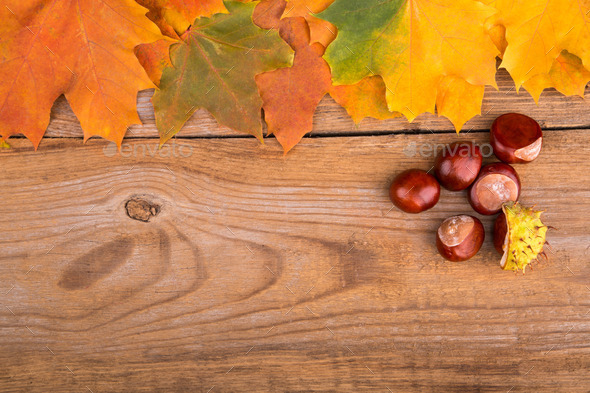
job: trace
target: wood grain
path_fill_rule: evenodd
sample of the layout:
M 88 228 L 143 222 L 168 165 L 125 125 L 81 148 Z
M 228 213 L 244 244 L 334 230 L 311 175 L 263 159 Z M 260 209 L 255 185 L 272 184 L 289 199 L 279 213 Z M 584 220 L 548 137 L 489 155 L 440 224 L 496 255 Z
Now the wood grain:
M 527 92 L 523 89 L 517 94 L 512 80 L 505 70 L 500 69 L 497 74 L 498 91 L 491 87 L 487 87 L 482 108 L 482 115 L 471 119 L 464 127 L 465 131 L 489 130 L 494 119 L 503 113 L 515 111 L 525 113 L 539 121 L 543 128 L 549 129 L 576 128 L 590 128 L 590 107 L 586 101 L 580 97 L 566 97 L 552 89 L 545 90 L 538 106 Z M 409 123 L 402 118 L 380 121 L 373 119 L 364 119 L 357 128 L 342 107 L 341 108 L 331 97 L 326 96 L 319 105 L 314 118 L 313 135 L 325 135 L 402 133 L 423 131 L 442 132 L 455 132 L 449 120 L 430 114 L 420 115 L 414 122 Z M 52 111 L 51 122 L 46 133 L 47 137 L 81 137 L 83 133 L 78 121 L 63 96 L 56 103 Z M 221 136 L 242 137 L 246 135 L 219 126 L 209 113 L 204 110 L 198 110 L 178 134 L 179 137 L 212 137 Z M 130 127 L 126 137 L 157 137 L 153 108 L 150 101 L 153 90 L 141 91 L 138 97 L 138 111 L 143 125 Z M 590 97 L 590 87 L 586 88 L 586 97 Z
M 158 140 L 130 139 L 121 155 L 112 156 L 109 144 L 102 140 L 46 139 L 38 152 L 33 152 L 27 140 L 12 140 L 13 149 L 1 151 L 0 206 L 0 392 L 169 392 L 308 391 L 335 392 L 588 392 L 590 385 L 590 233 L 589 148 L 587 130 L 547 131 L 544 150 L 538 161 L 517 167 L 524 185 L 522 201 L 546 209 L 545 221 L 558 229 L 550 232 L 550 259 L 524 275 L 502 271 L 489 237 L 477 258 L 465 263 L 446 263 L 435 252 L 434 231 L 446 216 L 470 211 L 463 193 L 443 192 L 440 204 L 427 213 L 409 216 L 391 208 L 386 189 L 395 173 L 410 167 L 430 168 L 432 156 L 412 153 L 426 150 L 433 144 L 456 140 L 453 134 L 307 138 L 285 158 L 273 139 L 264 146 L 253 140 L 213 139 L 177 140 L 176 153 L 151 150 Z M 124 207 L 131 198 L 145 201 L 147 223 L 130 218 Z M 483 144 L 488 136 L 481 132 L 462 136 Z M 488 231 L 493 219 L 482 217 Z

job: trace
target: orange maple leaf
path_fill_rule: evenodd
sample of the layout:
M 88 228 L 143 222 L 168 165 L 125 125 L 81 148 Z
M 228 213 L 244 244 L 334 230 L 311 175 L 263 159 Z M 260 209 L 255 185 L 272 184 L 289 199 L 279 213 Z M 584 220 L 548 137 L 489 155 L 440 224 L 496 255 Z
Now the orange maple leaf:
M 278 24 L 280 35 L 295 51 L 293 66 L 289 68 L 283 68 L 257 75 L 256 80 L 263 103 L 265 118 L 270 133 L 274 134 L 286 153 L 298 143 L 305 134 L 313 130 L 313 116 L 317 106 L 326 93 L 330 93 L 336 101 L 346 109 L 356 124 L 366 117 L 385 119 L 400 116 L 400 113 L 392 113 L 387 109 L 385 84 L 380 76 L 366 78 L 354 85 L 332 86 L 330 69 L 323 57 L 325 47 L 317 42 L 313 42 L 307 20 L 302 17 L 283 18 Z M 260 3 L 254 14 L 254 21 L 261 27 L 270 28 L 277 25 L 277 19 L 285 8 L 285 0 L 268 0 Z
M 289 68 L 283 68 L 257 75 L 256 81 L 262 101 L 269 134 L 274 134 L 286 153 L 297 144 L 306 133 L 312 131 L 313 125 L 313 115 L 318 104 L 331 87 L 331 74 L 330 69 L 326 62 L 321 58 L 325 49 L 320 43 L 310 43 L 310 29 L 304 17 L 297 17 L 281 19 L 286 6 L 285 0 L 264 0 L 257 6 L 253 16 L 254 23 L 263 28 L 278 29 L 282 39 L 288 43 L 295 52 L 293 66 Z
M 162 37 L 154 24 L 145 17 L 146 10 L 131 0 L 81 0 L 74 2 L 63 0 L 10 0 L 0 10 L 0 15 L 3 22 L 0 28 L 0 74 L 4 76 L 0 82 L 0 133 L 3 139 L 21 132 L 37 147 L 48 125 L 53 102 L 62 94 L 66 96 L 84 131 L 84 140 L 96 134 L 120 144 L 129 125 L 140 123 L 136 108 L 137 91 L 154 86 L 133 54 L 133 47 L 143 42 L 155 40 Z
M 309 26 L 311 42 L 317 42 L 326 47 L 336 38 L 337 30 L 335 26 L 329 22 L 318 18 L 313 15 L 325 10 L 335 0 L 290 0 L 288 3 L 282 16 L 283 18 L 300 16 L 305 18 Z
M 286 0 L 262 0 L 256 7 L 253 13 L 252 18 L 254 23 L 261 28 L 266 29 L 279 29 L 279 25 L 281 21 L 281 16 L 285 10 L 286 4 Z
M 310 44 L 310 35 L 308 26 L 304 18 L 297 17 L 283 19 L 280 23 L 280 35 L 295 51 L 293 66 L 289 68 L 283 68 L 257 75 L 256 81 L 262 99 L 266 122 L 270 133 L 274 134 L 283 147 L 286 153 L 299 142 L 304 135 L 313 129 L 313 115 L 318 104 L 331 87 L 331 75 L 329 66 L 322 58 L 325 49 L 321 44 L 317 43 Z
M 174 39 L 178 39 L 179 37 L 173 26 L 172 26 L 168 20 L 170 17 L 167 13 L 167 9 L 165 8 L 166 0 L 136 0 L 137 3 L 144 7 L 148 9 L 146 16 L 156 24 L 162 33 L 164 35 Z
M 170 47 L 177 41 L 166 40 L 168 39 L 163 39 L 152 43 L 142 44 L 135 47 L 134 52 L 137 58 L 147 73 L 149 77 L 156 86 L 160 86 L 160 81 L 164 68 L 173 66 L 169 55 Z
M 223 0 L 197 0 L 199 1 L 191 0 L 166 0 L 167 4 L 177 10 L 191 22 L 198 17 L 208 17 L 218 13 L 228 13 Z
M 208 17 L 220 13 L 226 13 L 228 12 L 223 0 L 162 0 L 164 8 L 166 9 L 165 14 L 167 20 L 175 29 L 177 33 L 181 34 L 185 32 L 189 26 L 193 24 L 194 20 L 201 17 Z

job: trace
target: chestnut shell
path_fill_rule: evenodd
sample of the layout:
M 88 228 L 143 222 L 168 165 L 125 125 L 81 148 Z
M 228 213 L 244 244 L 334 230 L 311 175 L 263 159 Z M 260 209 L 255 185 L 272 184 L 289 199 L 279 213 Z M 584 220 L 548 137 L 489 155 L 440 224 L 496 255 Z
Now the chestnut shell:
M 482 155 L 479 147 L 472 142 L 464 141 L 460 141 L 448 145 L 441 151 L 437 155 L 434 166 L 435 170 L 435 175 L 442 186 L 451 191 L 458 191 L 463 190 L 469 187 L 477 177 L 482 165 Z
M 479 213 L 485 215 L 492 215 L 501 211 L 501 206 L 497 209 L 489 209 L 481 203 L 477 194 L 477 185 L 483 178 L 489 175 L 496 174 L 507 176 L 509 178 L 516 184 L 517 191 L 516 201 L 520 198 L 521 186 L 520 179 L 515 169 L 509 165 L 504 163 L 495 163 L 486 165 L 482 168 L 476 180 L 472 184 L 468 193 L 468 200 L 474 210 Z
M 409 169 L 399 174 L 392 182 L 389 192 L 391 201 L 401 210 L 408 213 L 419 213 L 435 206 L 439 199 L 440 195 L 440 186 L 435 177 L 422 170 L 416 169 Z
M 467 216 L 473 219 L 473 228 L 467 237 L 459 244 L 455 246 L 448 246 L 444 244 L 440 238 L 437 230 L 436 242 L 437 248 L 441 256 L 450 261 L 457 262 L 465 261 L 475 256 L 480 249 L 485 239 L 485 231 L 483 225 L 479 219 L 473 216 Z
M 517 113 L 507 113 L 497 118 L 493 123 L 490 132 L 490 142 L 493 148 L 495 155 L 502 161 L 506 163 L 526 163 L 535 159 L 539 154 L 542 144 L 542 131 L 540 125 L 533 119 L 525 115 Z M 518 150 L 531 145 L 541 138 L 538 150 L 530 159 L 524 159 L 522 155 L 519 158 Z

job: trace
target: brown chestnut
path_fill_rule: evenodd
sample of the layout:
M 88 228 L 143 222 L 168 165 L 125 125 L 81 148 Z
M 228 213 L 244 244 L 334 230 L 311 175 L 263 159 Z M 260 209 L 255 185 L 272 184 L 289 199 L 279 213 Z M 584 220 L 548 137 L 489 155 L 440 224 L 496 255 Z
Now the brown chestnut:
M 446 219 L 440 226 L 437 231 L 437 237 L 436 242 L 439 253 L 446 259 L 454 262 L 465 261 L 473 257 L 480 249 L 485 238 L 485 233 L 484 228 L 481 222 L 478 218 L 468 215 L 458 215 Z
M 438 153 L 434 164 L 435 174 L 441 185 L 449 190 L 454 191 L 464 190 L 469 187 L 477 177 L 482 165 L 482 155 L 479 148 L 475 143 L 463 141 L 461 142 L 456 142 L 446 146 L 443 150 Z
M 508 229 L 505 212 L 501 212 L 497 218 L 494 224 L 494 234 L 493 241 L 495 249 L 501 254 L 504 254 L 504 246 L 506 242 L 506 237 Z
M 435 177 L 422 170 L 416 169 L 410 169 L 401 173 L 395 178 L 390 187 L 390 197 L 395 206 L 407 213 L 419 213 L 435 206 L 439 199 L 440 195 L 440 186 Z
M 502 163 L 495 163 L 484 166 L 481 170 L 480 173 L 468 192 L 468 198 L 469 202 L 475 211 L 484 215 L 492 215 L 498 213 L 501 209 L 504 203 L 510 201 L 517 201 L 520 195 L 521 184 L 518 174 L 510 165 Z
M 490 142 L 493 148 L 495 155 L 502 161 L 506 163 L 524 163 L 532 161 L 539 155 L 542 145 L 542 131 L 538 123 L 533 119 L 524 115 L 516 113 L 508 113 L 497 118 L 492 125 L 490 135 Z

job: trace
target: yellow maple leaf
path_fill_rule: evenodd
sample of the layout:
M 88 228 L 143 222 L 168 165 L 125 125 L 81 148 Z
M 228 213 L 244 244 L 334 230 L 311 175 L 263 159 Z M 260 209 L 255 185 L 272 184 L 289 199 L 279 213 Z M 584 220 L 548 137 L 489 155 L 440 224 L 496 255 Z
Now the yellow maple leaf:
M 473 85 L 465 81 L 464 79 L 451 76 L 447 76 L 442 79 L 439 86 L 436 103 L 437 111 L 439 116 L 444 116 L 450 119 L 458 133 L 466 122 L 473 117 L 481 114 L 481 107 L 483 99 L 485 87 L 480 85 Z
M 533 97 L 537 103 L 543 90 L 546 88 L 552 87 L 566 95 L 578 95 L 584 98 L 585 87 L 590 79 L 590 72 L 584 67 L 580 58 L 564 50 L 555 60 L 549 72 L 545 74 L 539 74 L 526 81 L 523 86 Z
M 506 39 L 508 43 L 501 66 L 508 70 L 515 82 L 517 90 L 524 82 L 540 74 L 548 74 L 553 66 L 555 59 L 565 50 L 579 57 L 587 69 L 590 64 L 590 0 L 496 0 L 494 6 L 500 11 L 502 22 L 506 29 Z
M 386 101 L 386 88 L 381 76 L 370 76 L 353 85 L 345 85 L 333 86 L 329 92 L 333 99 L 345 109 L 357 126 L 365 117 L 370 117 L 381 120 L 389 119 L 401 116 L 401 114 L 396 112 L 389 112 Z
M 484 25 L 487 19 L 497 12 L 494 8 L 473 0 L 442 0 L 438 1 L 412 0 L 385 2 L 378 0 L 368 0 L 361 3 L 353 0 L 336 0 L 328 9 L 319 15 L 337 26 L 339 32 L 337 38 L 327 49 L 325 57 L 331 65 L 335 84 L 353 84 L 372 74 L 381 75 L 387 87 L 387 101 L 389 110 L 403 113 L 410 122 L 420 114 L 426 112 L 434 113 L 436 101 L 443 107 L 441 113 L 451 118 L 456 125 L 462 124 L 472 109 L 455 113 L 460 106 L 455 103 L 461 100 L 460 92 L 468 92 L 468 96 L 477 95 L 484 85 L 496 86 L 495 78 L 498 50 L 487 33 Z M 480 86 L 476 91 L 469 90 L 469 85 Z M 458 92 L 448 90 L 459 87 Z

